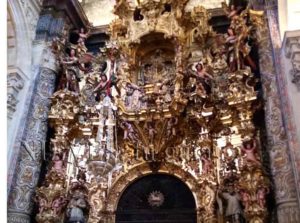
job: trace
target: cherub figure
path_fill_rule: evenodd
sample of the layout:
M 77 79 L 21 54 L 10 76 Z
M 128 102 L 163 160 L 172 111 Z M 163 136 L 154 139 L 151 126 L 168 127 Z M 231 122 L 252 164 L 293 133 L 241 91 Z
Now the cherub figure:
M 255 155 L 256 149 L 257 143 L 256 145 L 256 141 L 255 139 L 253 140 L 243 142 L 243 144 L 241 148 L 242 152 L 246 154 L 246 158 L 245 156 L 246 161 L 248 161 L 252 163 L 254 163 L 258 165 L 262 165 L 261 164 L 257 159 Z
M 55 215 L 59 215 L 62 209 L 64 204 L 66 203 L 66 199 L 62 196 L 61 196 L 57 198 L 52 202 L 52 206 L 53 214 Z
M 213 80 L 213 77 L 207 72 L 205 67 L 204 67 L 202 62 L 200 62 L 196 64 L 195 68 L 196 72 L 192 71 L 191 74 L 196 77 L 197 83 L 197 85 L 203 85 L 198 88 L 201 89 L 205 89 L 205 93 L 208 94 L 211 92 L 211 87 L 209 83 L 207 83 L 211 80 Z
M 207 72 L 205 67 L 204 67 L 202 62 L 198 62 L 200 63 L 197 63 L 195 67 L 196 69 L 196 75 L 201 78 L 206 78 L 213 79 L 213 77 L 208 73 Z
M 249 207 L 251 200 L 250 196 L 246 191 L 242 190 L 240 191 L 241 199 L 242 203 L 246 211 L 247 209 L 248 211 Z
M 45 198 L 41 197 L 37 197 L 37 199 L 36 199 L 38 203 L 39 209 L 39 213 L 43 213 L 44 211 L 47 207 L 47 202 Z
M 259 188 L 257 191 L 257 195 L 256 193 L 258 203 L 261 208 L 265 208 L 266 202 L 266 194 L 270 192 L 269 191 L 267 188 L 263 187 Z
M 84 29 L 85 28 L 81 28 L 78 34 L 79 36 L 78 42 L 77 40 L 78 45 L 85 47 L 85 42 L 87 39 L 89 35 L 90 31 L 89 29 L 86 33 Z
M 53 166 L 52 168 L 57 172 L 61 174 L 63 174 L 64 170 L 63 165 L 64 167 L 63 158 L 62 154 L 56 153 L 53 155 L 52 162 L 53 160 Z

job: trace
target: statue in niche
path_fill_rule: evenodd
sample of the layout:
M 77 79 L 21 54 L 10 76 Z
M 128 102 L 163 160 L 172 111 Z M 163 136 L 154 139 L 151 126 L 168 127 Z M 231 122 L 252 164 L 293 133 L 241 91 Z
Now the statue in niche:
M 68 208 L 68 213 L 67 211 L 68 218 L 67 222 L 70 223 L 86 223 L 86 218 L 85 220 L 84 212 L 87 207 L 87 202 L 85 201 L 85 197 L 83 193 L 80 191 L 76 190 L 73 195 L 69 203 Z
M 172 62 L 173 58 L 170 58 L 168 51 L 160 49 L 157 49 L 153 52 L 151 52 L 151 55 L 141 62 L 143 64 L 139 67 L 141 67 L 141 71 L 138 82 L 145 85 L 150 84 L 161 83 L 165 81 L 168 82 L 172 80 L 175 74 L 175 67 L 173 63 Z
M 70 56 L 69 56 L 65 58 L 60 58 L 60 62 L 63 66 L 63 75 L 60 80 L 59 87 L 59 89 L 66 89 L 70 91 L 74 92 L 78 94 L 79 92 L 79 86 L 78 81 L 80 80 L 78 66 L 78 61 L 79 61 L 75 54 L 75 50 L 71 48 L 70 52 Z
M 238 155 L 238 151 L 236 147 L 235 149 L 232 144 L 230 142 L 226 142 L 228 143 L 222 149 L 222 159 L 225 165 L 225 170 L 231 172 L 237 172 L 237 167 L 236 163 Z
M 60 174 L 64 174 L 64 160 L 63 155 L 59 153 L 55 153 L 53 156 L 52 160 L 53 162 L 53 168 L 56 172 Z
M 153 144 L 155 135 L 157 132 L 151 123 L 148 123 L 146 129 L 148 130 L 149 144 Z
M 159 90 L 159 94 L 162 96 L 164 104 L 167 104 L 171 102 L 172 101 L 170 89 L 170 86 L 166 85 L 168 84 L 163 83 L 160 88 Z
M 202 173 L 204 174 L 208 174 L 211 170 L 213 167 L 212 161 L 210 159 L 207 153 L 208 152 L 204 152 L 201 156 L 202 166 Z
M 222 192 L 218 190 L 217 192 L 217 196 L 222 198 L 227 201 L 226 202 L 225 216 L 226 222 L 231 223 L 245 223 L 244 217 L 243 216 L 243 212 L 241 204 L 241 198 L 239 194 L 235 191 L 235 189 L 234 185 L 229 185 L 228 191 L 224 191 Z M 222 205 L 222 203 L 219 203 L 219 205 Z M 222 207 L 219 208 L 222 210 Z
M 125 95 L 123 97 L 124 103 L 125 101 L 125 106 L 132 109 L 133 108 L 135 107 L 136 109 L 140 104 L 140 99 L 142 95 L 141 96 L 142 89 L 136 85 L 132 83 L 128 82 L 126 82 L 125 87 Z

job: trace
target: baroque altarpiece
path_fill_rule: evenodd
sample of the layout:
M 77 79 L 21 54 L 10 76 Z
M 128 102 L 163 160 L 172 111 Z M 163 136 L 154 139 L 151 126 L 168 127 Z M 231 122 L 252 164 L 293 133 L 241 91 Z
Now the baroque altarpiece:
M 44 182 L 36 191 L 36 202 L 38 206 L 36 222 L 118 222 L 116 215 L 119 200 L 127 186 L 145 176 L 153 174 L 164 174 L 174 176 L 186 184 L 193 195 L 195 202 L 195 222 L 247 222 L 254 223 L 269 222 L 268 197 L 272 190 L 267 168 L 264 164 L 264 156 L 260 123 L 254 122 L 257 111 L 262 109 L 262 101 L 258 60 L 253 57 L 257 43 L 261 37 L 261 28 L 264 24 L 262 12 L 254 10 L 247 4 L 223 4 L 223 9 L 228 18 L 229 24 L 226 34 L 215 32 L 209 22 L 211 14 L 202 6 L 187 7 L 188 0 L 143 0 L 134 5 L 131 1 L 117 0 L 113 12 L 119 17 L 110 23 L 109 30 L 110 39 L 97 55 L 88 51 L 85 43 L 89 35 L 88 29 L 73 31 L 65 30 L 64 35 L 52 40 L 52 49 L 60 68 L 57 87 L 51 98 L 52 103 L 49 115 L 49 123 L 54 132 L 50 145 L 50 159 Z M 165 202 L 164 194 L 160 191 L 152 191 L 147 198 L 150 205 L 157 208 Z

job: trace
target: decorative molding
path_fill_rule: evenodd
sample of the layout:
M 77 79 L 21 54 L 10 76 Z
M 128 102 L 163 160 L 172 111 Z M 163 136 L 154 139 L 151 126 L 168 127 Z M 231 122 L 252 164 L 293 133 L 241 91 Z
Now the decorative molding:
M 21 75 L 16 71 L 15 72 L 9 73 L 8 72 L 7 81 L 7 115 L 9 119 L 13 119 L 13 115 L 16 110 L 17 105 L 19 101 L 18 98 L 18 96 L 21 90 L 23 89 L 25 82 Z
M 33 208 L 32 197 L 37 183 L 41 165 L 42 157 L 42 150 L 46 139 L 47 129 L 47 120 L 50 104 L 50 97 L 53 93 L 56 76 L 55 72 L 46 68 L 40 68 L 40 72 L 36 80 L 36 83 L 33 92 L 35 92 L 31 98 L 29 114 L 27 116 L 26 122 L 23 124 L 26 126 L 23 133 L 22 142 L 19 146 L 20 153 L 15 171 L 14 181 L 11 187 L 8 200 L 8 214 L 14 219 L 20 218 L 21 220 L 16 222 L 26 222 L 26 219 L 30 214 Z M 25 217 L 15 216 L 14 212 L 22 213 Z
M 16 212 L 17 213 L 8 213 L 7 218 L 7 222 L 10 223 L 30 223 L 31 221 L 30 222 L 30 218 L 29 216 L 25 216 L 24 214 Z
M 299 36 L 295 36 L 291 37 L 285 36 L 284 45 L 284 50 L 286 58 L 288 58 L 290 61 L 292 69 L 288 72 L 291 76 L 291 82 L 296 85 L 298 91 L 300 92 L 300 33 L 295 32 L 297 33 L 295 34 Z

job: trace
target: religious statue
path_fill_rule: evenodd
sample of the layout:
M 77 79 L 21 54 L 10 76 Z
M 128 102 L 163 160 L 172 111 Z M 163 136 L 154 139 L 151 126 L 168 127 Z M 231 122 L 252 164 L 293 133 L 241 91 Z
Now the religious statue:
M 84 194 L 81 192 L 77 190 L 76 190 L 73 195 L 69 203 L 68 208 L 68 218 L 67 222 L 70 223 L 86 223 L 86 220 L 84 214 L 84 209 L 88 208 L 87 207 L 87 202 L 85 201 Z
M 209 82 L 214 79 L 213 78 L 206 70 L 206 68 L 204 67 L 202 62 L 200 62 L 195 65 L 195 71 L 193 70 L 191 70 L 191 75 L 195 77 L 197 81 L 197 85 L 201 85 L 202 86 L 198 87 L 198 90 L 205 90 L 206 95 L 211 93 L 211 85 Z
M 222 149 L 222 158 L 224 162 L 225 166 L 225 170 L 231 172 L 237 172 L 237 165 L 236 163 L 238 155 L 238 151 L 237 148 L 233 147 L 233 146 L 230 142 L 226 142 L 228 143 Z
M 207 153 L 206 152 L 201 155 L 202 167 L 202 173 L 204 174 L 208 174 L 211 170 L 212 166 L 212 162 L 209 158 Z
M 90 31 L 89 29 L 86 33 L 84 29 L 85 28 L 80 28 L 80 30 L 78 34 L 79 34 L 78 44 L 85 47 L 85 42 L 88 37 L 90 33 Z
M 176 135 L 176 131 L 175 124 L 176 126 L 178 122 L 178 118 L 176 117 L 172 117 L 174 118 L 170 118 L 167 122 L 167 137 L 174 136 Z
M 79 92 L 79 86 L 78 81 L 80 80 L 78 66 L 78 61 L 79 61 L 75 54 L 76 53 L 74 49 L 71 49 L 70 52 L 70 56 L 69 56 L 65 58 L 61 58 L 60 62 L 63 66 L 63 76 L 61 78 L 59 86 L 59 89 L 66 89 L 74 92 L 78 94 Z
M 225 213 L 225 218 L 228 223 L 244 223 L 243 212 L 242 207 L 240 203 L 241 202 L 241 198 L 240 196 L 235 190 L 233 185 L 230 185 L 228 191 L 224 192 L 226 191 L 222 192 L 218 191 L 217 196 L 221 196 L 222 198 L 226 200 L 227 203 Z
M 153 126 L 152 124 L 148 123 L 147 127 L 148 131 L 149 140 L 149 144 L 153 144 L 155 135 L 157 132 Z
M 126 140 L 126 139 L 130 140 L 134 142 L 136 142 L 137 138 L 136 134 L 131 123 L 127 122 L 123 122 L 122 124 L 121 122 L 121 128 L 123 128 L 124 132 L 124 134 L 123 139 Z

